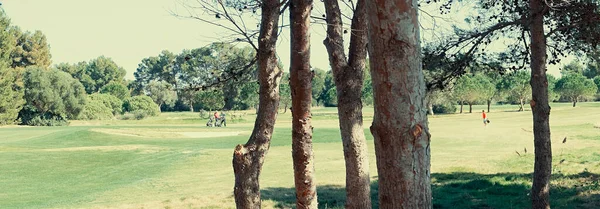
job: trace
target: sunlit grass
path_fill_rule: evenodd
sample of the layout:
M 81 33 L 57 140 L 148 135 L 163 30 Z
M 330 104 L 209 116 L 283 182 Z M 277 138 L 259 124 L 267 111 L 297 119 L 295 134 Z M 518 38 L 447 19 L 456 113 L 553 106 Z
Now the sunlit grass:
M 0 127 L 0 208 L 233 208 L 233 173 L 231 158 L 235 145 L 246 142 L 252 130 L 254 111 L 246 111 L 241 119 L 229 122 L 225 128 L 210 128 L 205 126 L 206 120 L 197 113 L 164 113 L 160 116 L 140 121 L 73 121 L 71 127 Z M 431 147 L 432 181 L 435 208 L 528 208 L 534 154 L 531 111 L 515 112 L 518 108 L 513 105 L 494 106 L 488 116 L 492 122 L 486 127 L 482 124 L 480 112 L 486 106 L 474 106 L 472 114 L 437 115 L 429 118 L 432 141 Z M 552 104 L 551 124 L 554 161 L 552 189 L 552 203 L 557 208 L 594 208 L 600 204 L 600 189 L 599 185 L 600 160 L 600 103 L 580 103 L 575 109 L 568 104 Z M 314 108 L 313 113 L 315 162 L 320 208 L 343 208 L 345 176 L 344 161 L 335 108 Z M 291 116 L 289 112 L 279 115 L 272 142 L 261 176 L 261 184 L 264 208 L 294 208 L 294 188 L 291 155 Z M 365 108 L 365 131 L 368 141 L 374 203 L 376 207 L 376 168 L 372 137 L 368 131 L 373 115 L 373 109 Z M 205 136 L 224 132 L 235 132 L 235 136 L 217 137 Z M 186 136 L 180 134 L 185 132 L 199 134 Z M 561 143 L 566 136 L 567 142 Z

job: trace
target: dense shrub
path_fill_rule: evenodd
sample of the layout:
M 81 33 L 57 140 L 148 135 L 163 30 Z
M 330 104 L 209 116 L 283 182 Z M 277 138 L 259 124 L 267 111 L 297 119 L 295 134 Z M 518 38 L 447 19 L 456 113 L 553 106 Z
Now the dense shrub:
M 149 116 L 157 116 L 160 112 L 158 105 L 149 97 L 147 96 L 137 96 L 129 98 L 128 98 L 124 101 L 123 106 L 123 110 L 127 112 L 143 111 L 144 112 Z
M 93 95 L 89 95 L 88 100 L 103 103 L 104 105 L 105 106 L 111 110 L 112 114 L 116 116 L 117 115 L 121 114 L 123 110 L 123 102 L 118 98 L 112 95 L 108 94 L 91 94 Z
M 129 113 L 129 112 L 122 115 L 120 117 L 121 120 L 140 120 L 144 119 L 149 116 L 148 115 L 146 111 L 143 111 L 140 110 Z
M 89 99 L 83 110 L 78 117 L 79 120 L 108 120 L 114 118 L 114 116 L 112 110 L 108 107 L 101 101 L 95 100 L 93 100 Z
M 52 125 L 65 125 L 67 119 L 73 119 L 77 117 L 84 107 L 86 103 L 86 94 L 83 85 L 77 80 L 73 78 L 67 73 L 56 70 L 47 70 L 41 67 L 33 66 L 26 69 L 23 77 L 24 93 L 24 97 L 26 101 L 27 108 L 25 108 L 19 113 L 22 124 L 33 125 L 41 125 L 45 126 Z M 52 122 L 44 122 L 49 120 Z
M 39 126 L 65 126 L 70 123 L 62 116 L 53 114 L 49 112 L 45 113 L 41 113 L 37 111 L 35 107 L 27 105 L 19 112 L 19 119 L 22 125 Z
M 449 113 L 449 114 L 456 113 L 457 108 L 456 105 L 455 105 L 451 103 L 445 103 L 443 104 L 439 104 L 433 105 L 433 112 L 437 114 L 441 114 L 440 113 L 444 114 Z

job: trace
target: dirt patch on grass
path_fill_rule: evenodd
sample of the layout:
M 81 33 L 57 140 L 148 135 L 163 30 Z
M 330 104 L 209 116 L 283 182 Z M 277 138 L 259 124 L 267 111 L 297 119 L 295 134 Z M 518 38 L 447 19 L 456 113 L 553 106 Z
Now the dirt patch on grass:
M 208 138 L 219 137 L 236 136 L 241 134 L 244 132 L 236 131 L 212 131 L 208 132 L 200 131 L 193 132 L 191 131 L 183 131 L 176 129 L 91 129 L 91 131 L 107 134 L 135 137 L 156 138 Z

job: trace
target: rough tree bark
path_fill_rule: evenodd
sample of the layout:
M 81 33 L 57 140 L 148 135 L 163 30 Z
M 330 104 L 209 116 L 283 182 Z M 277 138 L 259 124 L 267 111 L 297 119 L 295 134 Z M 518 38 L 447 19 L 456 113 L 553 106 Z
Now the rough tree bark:
M 361 94 L 362 92 L 365 63 L 367 51 L 366 48 L 367 43 L 366 22 L 366 9 L 364 0 L 358 0 L 352 20 L 349 55 L 347 61 L 343 41 L 343 25 L 341 17 L 341 11 L 337 0 L 325 0 L 325 4 L 327 28 L 327 37 L 323 42 L 327 49 L 330 63 L 333 73 L 337 92 L 339 121 L 344 153 L 346 172 L 346 208 L 353 209 L 371 209 L 370 190 L 369 165 L 367 154 L 367 146 L 363 128 L 362 107 Z
M 370 130 L 374 137 L 378 172 L 379 176 L 379 205 L 381 209 L 418 208 L 432 208 L 430 177 L 430 138 L 424 98 L 426 94 L 424 78 L 422 70 L 417 0 L 375 0 L 367 2 L 369 34 L 369 53 L 372 79 L 374 90 L 374 120 Z
M 233 166 L 235 178 L 234 195 L 237 208 L 261 208 L 261 203 L 259 178 L 263 163 L 269 148 L 275 122 L 277 116 L 279 101 L 279 84 L 282 74 L 281 70 L 278 67 L 278 62 L 276 56 L 276 47 L 278 23 L 280 4 L 279 0 L 263 0 L 261 6 L 262 13 L 260 31 L 258 43 L 259 45 L 257 54 L 258 58 L 258 76 L 260 85 L 259 96 L 259 106 L 260 106 L 253 131 L 248 141 L 245 145 L 240 144 L 236 146 L 233 155 Z
M 548 84 L 546 74 L 546 57 L 547 59 L 546 43 L 544 31 L 544 14 L 548 10 L 544 0 L 530 0 L 530 11 L 531 23 L 530 27 L 531 39 L 531 43 L 530 47 L 531 53 L 531 74 L 532 100 L 530 101 L 533 117 L 533 121 L 535 156 L 533 183 L 531 192 L 532 204 L 532 208 L 537 209 L 549 209 L 550 205 L 549 198 L 550 182 L 552 167 L 552 156 L 550 132 L 549 122 L 550 108 L 548 98 Z
M 313 74 L 310 68 L 310 35 L 309 31 L 310 23 L 310 14 L 312 6 L 312 0 L 295 0 L 290 3 L 290 24 L 291 30 L 290 39 L 291 43 L 290 82 L 292 101 L 292 155 L 293 159 L 296 194 L 296 205 L 298 209 L 316 209 L 318 204 L 315 178 L 314 159 L 314 154 L 312 148 L 312 135 L 311 116 L 312 90 L 311 83 Z

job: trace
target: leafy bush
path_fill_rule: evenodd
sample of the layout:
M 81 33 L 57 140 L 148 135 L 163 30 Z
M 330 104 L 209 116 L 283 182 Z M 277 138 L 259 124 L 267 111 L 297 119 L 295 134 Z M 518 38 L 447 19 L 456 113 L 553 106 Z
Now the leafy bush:
M 118 98 L 112 95 L 108 94 L 91 94 L 93 95 L 89 95 L 88 100 L 103 103 L 104 105 L 105 106 L 111 110 L 112 114 L 116 116 L 117 115 L 122 113 L 123 109 L 123 102 Z
M 148 115 L 146 111 L 136 110 L 138 111 L 134 111 L 133 114 L 135 119 L 137 120 L 141 120 L 147 117 Z
M 450 103 L 445 103 L 443 104 L 439 104 L 433 105 L 433 112 L 437 114 L 443 113 L 441 114 L 451 114 L 456 112 L 457 108 L 454 104 Z
M 114 116 L 112 110 L 103 103 L 100 101 L 90 99 L 84 107 L 83 111 L 79 114 L 78 119 L 81 120 L 108 120 L 114 118 Z
M 124 101 L 123 106 L 124 111 L 134 113 L 132 112 L 139 111 L 143 111 L 149 116 L 157 116 L 160 112 L 158 105 L 149 97 L 147 96 L 136 96 L 134 97 L 128 98 Z

